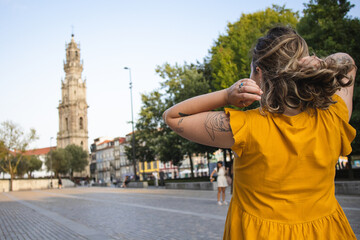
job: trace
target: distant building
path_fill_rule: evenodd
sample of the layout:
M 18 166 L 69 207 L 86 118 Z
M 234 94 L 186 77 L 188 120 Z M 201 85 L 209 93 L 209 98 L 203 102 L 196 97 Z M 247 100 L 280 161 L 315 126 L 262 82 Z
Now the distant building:
M 133 168 L 126 156 L 125 149 L 126 141 L 124 137 L 113 138 L 100 138 L 94 139 L 94 143 L 91 146 L 91 159 L 90 170 L 91 178 L 98 182 L 111 182 L 122 181 L 126 175 L 133 175 Z
M 100 140 L 96 145 L 96 164 L 97 176 L 97 180 L 101 182 L 110 182 L 111 176 L 110 169 L 110 165 L 114 160 L 114 141 L 109 139 L 107 139 L 100 142 Z M 97 139 L 95 139 L 95 142 L 97 142 Z
M 88 107 L 86 99 L 86 80 L 82 79 L 83 64 L 80 60 L 80 51 L 79 44 L 75 43 L 74 39 L 74 35 L 73 35 L 70 43 L 66 45 L 66 60 L 64 63 L 65 79 L 61 82 L 62 98 L 58 106 L 59 114 L 59 130 L 57 138 L 57 146 L 60 148 L 64 148 L 68 145 L 73 144 L 80 146 L 85 150 L 88 151 L 88 126 L 87 109 Z
M 161 162 L 159 164 L 159 172 L 164 172 L 165 178 L 166 179 L 170 179 L 179 178 L 179 167 L 173 165 L 172 162 L 173 161 L 170 161 L 165 163 Z
M 129 144 L 126 142 L 126 138 L 115 138 L 115 163 L 116 175 L 116 179 L 124 180 L 125 176 L 128 175 L 134 175 L 133 166 L 127 157 L 125 150 L 125 147 Z
M 59 116 L 59 131 L 57 135 L 57 148 L 64 148 L 68 145 L 73 144 L 80 146 L 86 151 L 88 152 L 88 122 L 87 109 L 88 107 L 86 99 L 86 80 L 82 80 L 83 63 L 80 59 L 80 44 L 77 44 L 74 39 L 74 35 L 72 35 L 71 42 L 66 45 L 66 59 L 64 62 L 65 79 L 61 83 L 62 98 L 58 106 Z M 85 177 L 89 176 L 90 172 L 89 166 L 81 173 L 75 173 L 74 177 Z M 91 159 L 89 159 L 89 164 L 90 166 Z
M 138 168 L 137 166 L 138 171 L 137 173 L 139 177 L 140 175 L 141 180 L 149 180 L 153 178 L 153 173 L 155 172 L 159 173 L 159 171 L 160 161 L 156 160 L 155 161 L 143 162 L 138 162 Z
M 32 177 L 35 178 L 49 177 L 51 174 L 51 172 L 46 170 L 48 169 L 47 168 L 45 164 L 46 159 L 46 155 L 52 150 L 54 150 L 57 148 L 55 147 L 47 147 L 45 148 L 41 148 L 37 149 L 29 150 L 24 153 L 24 155 L 28 156 L 33 155 L 38 156 L 38 157 L 42 162 L 42 166 L 40 170 L 39 171 L 35 171 L 32 173 Z M 52 176 L 54 176 L 54 173 L 52 173 Z M 25 177 L 27 177 L 27 174 L 25 174 Z

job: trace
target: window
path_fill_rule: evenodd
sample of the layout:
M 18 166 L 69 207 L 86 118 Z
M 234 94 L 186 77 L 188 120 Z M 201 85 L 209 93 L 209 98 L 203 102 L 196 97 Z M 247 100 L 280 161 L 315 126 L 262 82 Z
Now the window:
M 151 162 L 147 162 L 147 169 L 151 169 Z
M 80 142 L 82 143 L 80 143 L 83 148 L 83 141 Z
M 69 130 L 68 125 L 68 118 L 65 118 L 66 130 L 68 131 Z
M 83 128 L 83 119 L 84 118 L 80 117 L 79 122 L 80 130 L 84 129 Z
M 153 161 L 153 168 L 156 169 L 157 167 L 157 161 Z

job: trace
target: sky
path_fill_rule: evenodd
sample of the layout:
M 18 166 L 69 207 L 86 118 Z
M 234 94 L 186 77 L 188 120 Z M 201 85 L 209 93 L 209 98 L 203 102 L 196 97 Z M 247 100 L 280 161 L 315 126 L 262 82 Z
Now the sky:
M 41 1 L 37 0 L 27 1 L 0 0 L 0 123 L 10 119 L 28 132 L 30 128 L 35 128 L 40 138 L 30 147 L 37 148 L 55 146 L 58 129 L 58 105 L 61 98 L 61 79 L 65 78 L 63 63 L 65 56 L 65 44 L 70 42 L 72 32 L 75 36 L 75 41 L 80 43 L 81 59 L 85 62 L 82 78 L 86 79 L 87 89 L 89 147 L 95 138 L 106 136 L 111 137 L 124 136 L 131 131 L 131 115 L 129 81 L 129 72 L 124 67 L 131 68 L 133 86 L 134 118 L 136 122 L 141 106 L 141 94 L 148 93 L 160 87 L 161 78 L 155 73 L 155 68 L 167 62 L 171 64 L 195 63 L 208 55 L 208 51 L 220 34 L 225 34 L 227 23 L 239 20 L 241 14 L 263 10 L 273 4 L 283 5 L 302 14 L 304 1 L 292 0 L 252 0 L 224 0 L 220 1 L 208 0 L 184 0 L 180 1 L 158 0 L 136 0 L 132 1 L 114 0 Z M 360 3 L 349 12 L 351 16 L 360 18 Z

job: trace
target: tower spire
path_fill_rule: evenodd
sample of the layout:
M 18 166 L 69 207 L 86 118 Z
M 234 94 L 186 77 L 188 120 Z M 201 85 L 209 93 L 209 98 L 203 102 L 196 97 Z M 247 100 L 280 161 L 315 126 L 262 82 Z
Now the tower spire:
M 74 26 L 72 25 L 71 24 L 72 32 L 71 36 L 74 37 Z
M 63 148 L 70 144 L 80 145 L 84 150 L 88 150 L 88 140 L 87 109 L 88 107 L 86 99 L 86 84 L 82 77 L 83 65 L 80 59 L 80 49 L 79 44 L 76 43 L 72 33 L 72 38 L 70 43 L 66 44 L 66 58 L 64 62 L 65 79 L 63 80 L 61 85 L 62 99 L 60 102 L 58 107 L 59 111 L 59 130 L 57 139 L 58 143 L 58 147 Z

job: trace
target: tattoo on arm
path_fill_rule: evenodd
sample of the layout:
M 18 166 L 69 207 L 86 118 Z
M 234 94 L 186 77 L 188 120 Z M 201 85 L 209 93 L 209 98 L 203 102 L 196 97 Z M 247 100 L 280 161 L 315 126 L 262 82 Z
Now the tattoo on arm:
M 179 133 L 183 133 L 184 132 L 184 128 L 180 127 L 178 128 L 174 128 L 175 131 Z
M 182 127 L 178 127 L 174 128 L 175 131 L 179 133 L 183 133 L 184 132 L 184 128 Z M 178 126 L 182 123 L 183 119 L 183 118 L 178 121 Z
M 210 113 L 208 114 L 204 124 L 205 126 L 205 128 L 210 137 L 212 141 L 215 141 L 215 136 L 216 132 L 230 132 L 231 130 L 229 119 L 223 112 L 218 112 L 220 113 Z
M 179 112 L 180 113 L 178 113 L 180 117 L 183 117 L 190 116 L 190 114 L 187 114 Z

